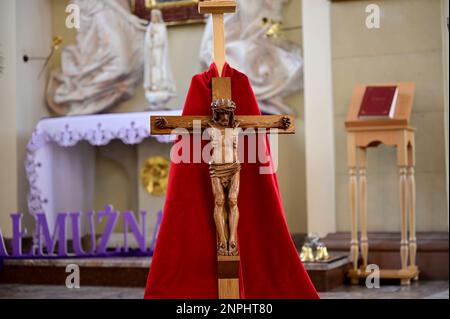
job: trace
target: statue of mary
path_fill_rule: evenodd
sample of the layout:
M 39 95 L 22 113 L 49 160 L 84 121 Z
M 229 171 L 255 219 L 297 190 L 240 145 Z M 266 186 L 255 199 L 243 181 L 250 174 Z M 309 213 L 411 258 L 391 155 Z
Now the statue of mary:
M 175 95 L 175 86 L 169 60 L 169 54 L 167 29 L 163 19 L 161 11 L 157 9 L 153 9 L 151 13 L 151 21 L 147 29 L 145 37 L 145 65 L 144 82 L 145 96 L 150 104 L 149 109 L 154 110 L 164 109 L 166 105 Z

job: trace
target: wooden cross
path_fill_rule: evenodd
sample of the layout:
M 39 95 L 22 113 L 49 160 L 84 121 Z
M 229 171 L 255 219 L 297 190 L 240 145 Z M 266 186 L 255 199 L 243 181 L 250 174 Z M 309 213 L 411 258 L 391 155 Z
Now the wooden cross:
M 223 20 L 223 14 L 235 12 L 236 8 L 236 1 L 211 0 L 199 2 L 199 13 L 213 13 L 214 29 L 214 59 L 220 75 L 226 61 L 225 54 L 225 42 Z M 219 249 L 220 242 L 218 238 L 218 290 L 220 299 L 239 299 L 239 264 L 240 260 L 238 254 L 233 253 L 223 254 L 223 250 Z M 202 130 L 211 128 L 211 123 L 214 123 L 213 116 L 152 116 L 150 120 L 151 131 L 151 135 L 165 135 L 172 134 L 173 130 L 180 128 L 186 129 L 191 134 L 194 129 L 194 121 L 201 123 Z M 285 115 L 243 116 L 235 116 L 236 121 L 242 130 L 249 129 L 255 129 L 255 133 L 259 129 L 278 129 L 277 133 L 282 134 L 295 134 L 294 116 Z M 232 97 L 231 90 L 231 78 L 224 77 L 212 78 L 212 101 L 231 101 Z M 239 174 L 236 174 L 233 181 L 239 178 Z M 237 215 L 239 210 L 235 207 Z

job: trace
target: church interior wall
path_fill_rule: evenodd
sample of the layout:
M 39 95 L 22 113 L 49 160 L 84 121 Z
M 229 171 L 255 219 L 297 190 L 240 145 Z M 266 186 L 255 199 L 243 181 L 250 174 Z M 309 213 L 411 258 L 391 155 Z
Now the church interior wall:
M 2 130 L 2 148 L 0 160 L 2 164 L 0 171 L 2 181 L 7 181 L 0 186 L 2 202 L 0 203 L 1 217 L 2 224 L 9 225 L 9 214 L 15 212 L 27 212 L 26 196 L 28 188 L 23 164 L 25 157 L 27 143 L 39 119 L 49 115 L 44 100 L 44 94 L 46 82 L 45 72 L 39 77 L 42 67 L 40 63 L 24 63 L 21 57 L 25 55 L 40 57 L 47 55 L 51 42 L 52 31 L 51 22 L 51 4 L 49 0 L 2 1 L 2 6 L 10 6 L 4 10 L 0 10 L 5 13 L 5 17 L 2 16 L 1 23 L 6 25 L 1 27 L 2 31 L 8 33 L 8 38 L 2 50 L 11 50 L 6 55 L 2 87 L 1 112 L 0 119 Z M 31 221 L 28 215 L 24 213 L 24 225 Z M 10 231 L 8 226 L 3 230 L 7 235 Z M 16 28 L 10 28 L 13 24 Z M 10 13 L 15 11 L 15 15 Z
M 2 69 L 0 75 L 0 93 L 1 97 L 0 118 L 0 144 L 1 148 L 0 155 L 0 161 L 2 164 L 0 167 L 0 177 L 3 182 L 0 186 L 0 197 L 3 199 L 0 202 L 0 223 L 3 225 L 9 225 L 9 220 L 8 211 L 12 212 L 17 210 L 17 192 L 18 194 L 16 174 L 18 163 L 17 159 L 16 126 L 16 86 L 15 59 L 12 58 L 6 59 L 6 57 L 14 57 L 16 49 L 15 45 L 16 41 L 15 30 L 8 30 L 7 25 L 15 25 L 15 14 L 11 14 L 11 12 L 15 13 L 15 6 L 13 1 L 4 1 L 0 3 L 0 38 L 2 39 L 0 47 L 0 54 L 2 61 Z M 7 229 L 3 231 L 5 236 L 11 236 L 11 231 Z

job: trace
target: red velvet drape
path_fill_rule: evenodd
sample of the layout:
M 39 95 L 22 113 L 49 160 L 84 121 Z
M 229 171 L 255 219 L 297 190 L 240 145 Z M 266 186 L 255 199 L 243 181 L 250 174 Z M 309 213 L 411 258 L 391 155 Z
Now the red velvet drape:
M 145 291 L 145 298 L 209 299 L 218 297 L 217 276 L 216 237 L 213 218 L 214 202 L 207 163 L 196 164 L 172 163 L 167 194 L 162 221 Z M 241 298 L 319 298 L 300 260 L 287 228 L 279 192 L 276 174 L 259 174 L 260 164 L 251 164 L 244 161 L 242 165 L 238 204 L 240 215 L 238 230 L 238 242 L 241 260 L 240 280 Z M 209 70 L 193 77 L 184 108 L 183 115 L 211 115 L 211 79 L 219 75 L 214 63 Z M 232 77 L 232 97 L 237 106 L 236 115 L 259 115 L 260 111 L 247 76 L 225 64 L 222 76 Z

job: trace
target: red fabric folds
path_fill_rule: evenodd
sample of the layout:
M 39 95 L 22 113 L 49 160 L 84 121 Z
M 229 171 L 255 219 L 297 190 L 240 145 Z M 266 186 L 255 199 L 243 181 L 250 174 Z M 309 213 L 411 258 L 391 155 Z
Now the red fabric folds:
M 202 299 L 218 298 L 217 276 L 216 236 L 213 218 L 214 202 L 207 163 L 196 164 L 172 163 L 163 217 L 145 291 L 145 298 Z M 300 260 L 287 228 L 278 187 L 276 174 L 259 174 L 260 164 L 250 164 L 243 161 L 238 204 L 240 215 L 238 230 L 238 242 L 241 260 L 240 280 L 241 298 L 255 299 L 264 298 L 318 298 L 318 295 Z M 214 63 L 209 70 L 193 77 L 184 108 L 183 115 L 211 115 L 211 79 L 219 75 Z M 247 76 L 226 64 L 223 71 L 223 76 L 232 78 L 232 97 L 237 106 L 236 115 L 259 115 L 260 111 Z

